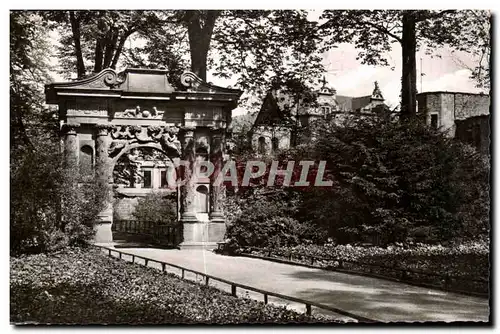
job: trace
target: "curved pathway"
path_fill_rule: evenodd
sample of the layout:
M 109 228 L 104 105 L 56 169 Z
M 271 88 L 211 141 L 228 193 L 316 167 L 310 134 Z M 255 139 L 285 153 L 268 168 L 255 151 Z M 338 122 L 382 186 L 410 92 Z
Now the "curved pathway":
M 185 250 L 170 250 L 150 248 L 120 248 L 121 251 L 175 264 L 238 283 L 339 308 L 361 316 L 383 322 L 458 321 L 489 321 L 489 303 L 488 299 L 409 285 L 381 279 L 284 264 L 258 259 L 217 255 L 210 251 L 197 249 Z M 269 302 L 281 304 L 303 311 L 303 305 L 269 299 Z M 262 300 L 262 295 L 251 292 L 242 293 L 251 298 Z M 214 283 L 219 288 L 228 291 L 228 286 Z M 329 314 L 313 307 L 313 313 Z M 109 243 L 100 245 L 112 247 Z M 342 315 L 336 318 L 346 319 Z

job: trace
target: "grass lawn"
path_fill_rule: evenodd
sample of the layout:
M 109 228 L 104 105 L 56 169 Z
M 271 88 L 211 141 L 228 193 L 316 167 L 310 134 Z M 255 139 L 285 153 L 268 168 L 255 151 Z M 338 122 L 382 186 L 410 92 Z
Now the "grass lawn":
M 12 323 L 73 324 L 171 324 L 212 323 L 267 323 L 318 322 L 324 320 L 249 299 L 237 298 L 213 288 L 186 281 L 158 270 L 114 259 L 94 249 L 69 248 L 57 253 L 10 257 L 10 319 Z

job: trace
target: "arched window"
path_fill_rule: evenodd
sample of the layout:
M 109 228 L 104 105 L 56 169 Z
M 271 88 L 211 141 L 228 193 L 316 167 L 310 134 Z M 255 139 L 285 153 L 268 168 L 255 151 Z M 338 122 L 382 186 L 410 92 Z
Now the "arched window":
M 262 136 L 258 138 L 258 153 L 263 154 L 267 153 L 266 152 L 266 142 L 264 137 Z
M 79 162 L 80 172 L 82 176 L 88 176 L 92 175 L 93 167 L 93 149 L 90 145 L 86 145 L 81 147 L 79 154 Z
M 278 151 L 279 147 L 279 139 L 275 137 L 273 138 L 272 139 L 272 148 L 273 152 L 274 152 Z
M 208 208 L 209 190 L 207 186 L 205 185 L 200 185 L 196 187 L 195 201 L 194 199 L 195 212 L 202 213 L 208 213 Z

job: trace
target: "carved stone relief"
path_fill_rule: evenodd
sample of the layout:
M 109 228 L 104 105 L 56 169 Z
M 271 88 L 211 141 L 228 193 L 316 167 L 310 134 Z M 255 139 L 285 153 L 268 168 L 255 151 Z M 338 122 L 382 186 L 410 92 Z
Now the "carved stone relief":
M 180 156 L 181 152 L 181 144 L 177 136 L 180 128 L 175 127 L 165 127 L 153 126 L 143 127 L 135 125 L 131 125 L 129 126 L 122 126 L 114 127 L 111 131 L 111 136 L 113 139 L 109 148 L 108 154 L 112 157 L 118 155 L 123 149 L 129 145 L 137 143 L 141 144 L 150 143 L 159 143 L 164 151 L 173 152 L 176 156 Z
M 123 118 L 143 118 L 156 119 L 160 119 L 162 118 L 165 111 L 163 110 L 158 110 L 156 106 L 154 106 L 150 108 L 141 108 L 141 106 L 136 106 L 135 108 L 131 109 L 126 109 L 123 111 L 119 111 L 114 114 L 114 117 Z
M 102 103 L 80 104 L 76 102 L 70 101 L 67 105 L 67 115 L 70 116 L 107 116 L 107 102 Z

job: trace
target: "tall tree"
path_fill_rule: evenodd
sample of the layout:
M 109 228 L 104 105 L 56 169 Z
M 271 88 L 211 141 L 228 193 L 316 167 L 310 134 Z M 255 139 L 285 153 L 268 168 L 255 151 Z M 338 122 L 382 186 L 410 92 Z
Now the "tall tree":
M 22 152 L 35 150 L 37 143 L 56 133 L 57 127 L 57 123 L 53 113 L 44 108 L 43 84 L 51 81 L 49 74 L 49 62 L 50 46 L 46 38 L 48 29 L 44 26 L 42 19 L 34 13 L 23 11 L 12 11 L 10 15 L 10 99 L 11 148 L 12 153 L 20 151 Z
M 156 12 L 139 10 L 131 11 L 87 11 L 44 11 L 40 12 L 60 34 L 59 56 L 62 66 L 61 72 L 67 74 L 76 72 L 79 78 L 84 77 L 93 72 L 99 72 L 106 68 L 116 68 L 123 52 L 126 41 L 134 34 L 140 32 L 146 35 L 149 31 L 162 23 Z
M 204 11 L 200 10 L 187 10 L 180 16 L 183 23 L 187 28 L 190 48 L 191 70 L 199 76 L 202 80 L 206 80 L 208 54 L 214 29 L 217 18 L 221 15 L 221 11 L 217 10 L 208 10 Z
M 392 42 L 400 45 L 402 49 L 402 65 L 401 116 L 405 118 L 413 118 L 416 114 L 416 67 L 415 54 L 419 47 L 426 47 L 428 52 L 432 52 L 438 46 L 448 45 L 457 49 L 470 49 L 474 46 L 464 40 L 465 32 L 472 40 L 476 34 L 475 28 L 471 28 L 471 24 L 476 28 L 481 20 L 489 24 L 488 18 L 480 14 L 474 21 L 471 17 L 476 17 L 477 11 L 466 11 L 444 10 L 439 11 L 421 10 L 345 10 L 339 11 L 327 9 L 321 17 L 327 21 L 321 26 L 323 32 L 328 39 L 330 43 L 348 42 L 353 43 L 361 50 L 358 56 L 364 64 L 377 65 L 388 65 L 386 52 L 392 50 Z
M 237 77 L 237 86 L 248 92 L 261 97 L 273 83 L 279 82 L 283 83 L 301 81 L 311 83 L 321 75 L 323 70 L 321 63 L 322 59 L 318 45 L 321 41 L 317 33 L 317 24 L 308 20 L 306 11 L 234 10 L 213 11 L 209 10 L 175 11 L 163 25 L 145 37 L 147 41 L 145 46 L 126 53 L 127 64 L 151 67 L 163 66 L 174 72 L 190 61 L 192 71 L 205 80 L 207 71 L 211 70 L 214 76 L 222 78 Z

